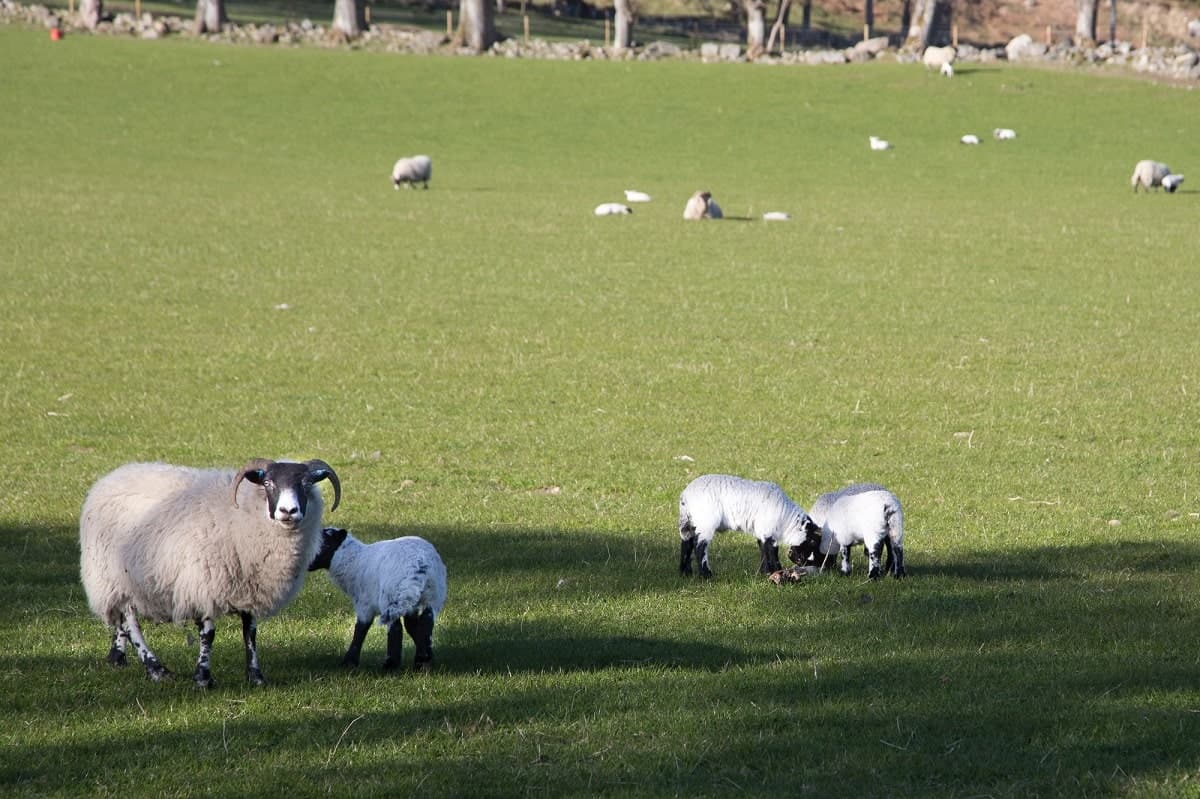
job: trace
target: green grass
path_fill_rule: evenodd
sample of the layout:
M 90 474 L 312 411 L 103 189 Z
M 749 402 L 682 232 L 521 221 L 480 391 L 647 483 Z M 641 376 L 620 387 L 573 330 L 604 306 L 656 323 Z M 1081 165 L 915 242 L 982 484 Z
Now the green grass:
M 791 69 L 736 65 L 519 62 L 120 40 L 0 28 L 0 373 L 0 433 L 7 469 L 0 491 L 0 531 L 7 555 L 0 658 L 0 783 L 6 795 L 410 795 L 1197 796 L 1200 761 L 1196 466 L 1200 294 L 1192 255 L 1198 193 L 1133 197 L 1127 180 L 1135 160 L 1151 156 L 1189 172 L 1200 110 L 1184 90 L 1082 74 L 974 66 L 945 81 L 913 65 Z M 212 693 L 105 667 L 106 632 L 89 613 L 78 579 L 77 512 L 90 483 L 117 464 L 139 458 L 234 467 L 250 457 L 324 457 L 341 474 L 344 506 L 328 518 L 368 540 L 417 533 L 438 545 L 451 571 L 451 596 L 435 637 L 438 671 L 424 678 L 379 676 L 383 633 L 372 632 L 360 674 L 336 668 L 352 627 L 348 603 L 321 574 L 259 636 L 268 689 L 243 686 L 236 623 L 219 621 Z M 717 578 L 705 585 L 677 577 L 676 497 L 689 478 L 710 471 L 776 480 L 801 503 L 850 480 L 883 481 L 906 503 L 908 581 L 823 578 L 781 589 L 755 577 L 756 546 L 730 533 L 712 548 Z M 391 161 L 421 151 L 436 161 L 430 191 L 392 192 Z M 195 652 L 182 629 L 151 625 L 147 633 L 167 665 L 186 675 Z M 687 225 L 678 218 L 688 194 L 710 188 L 731 220 Z M 630 187 L 656 196 L 629 218 L 594 219 L 590 210 Z M 1013 126 L 1017 141 L 961 147 L 959 135 Z M 894 151 L 869 153 L 868 134 L 890 137 Z M 776 208 L 793 213 L 787 225 L 755 221 Z

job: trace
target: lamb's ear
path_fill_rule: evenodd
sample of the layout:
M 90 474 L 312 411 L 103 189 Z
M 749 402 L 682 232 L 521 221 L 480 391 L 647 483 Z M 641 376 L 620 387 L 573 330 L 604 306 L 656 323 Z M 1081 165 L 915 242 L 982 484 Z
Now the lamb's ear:
M 266 474 L 266 469 L 271 465 L 272 461 L 260 458 L 250 459 L 240 471 L 233 484 L 232 495 L 234 508 L 238 507 L 237 500 L 237 492 L 240 484 L 243 479 L 249 480 L 252 483 L 260 485 L 264 482 Z

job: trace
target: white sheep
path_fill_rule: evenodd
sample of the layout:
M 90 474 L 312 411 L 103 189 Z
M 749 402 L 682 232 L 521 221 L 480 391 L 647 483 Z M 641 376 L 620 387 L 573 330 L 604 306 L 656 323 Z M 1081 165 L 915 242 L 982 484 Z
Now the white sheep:
M 965 134 L 959 139 L 962 144 L 972 145 L 976 145 L 980 144 L 980 140 L 978 136 L 973 134 Z
M 869 139 L 870 148 L 874 151 L 883 151 L 891 149 L 893 145 L 888 141 L 875 136 L 870 136 Z
M 956 57 L 956 49 L 952 46 L 939 47 L 933 46 L 926 47 L 922 55 L 922 61 L 925 66 L 931 69 L 940 69 L 953 63 Z
M 734 530 L 747 533 L 758 540 L 761 554 L 760 573 L 770 574 L 781 570 L 777 547 L 782 544 L 794 548 L 808 547 L 806 551 L 814 550 L 820 540 L 820 528 L 801 507 L 791 500 L 779 486 L 773 483 L 719 474 L 696 477 L 682 492 L 679 499 L 679 532 L 681 539 L 680 574 L 691 577 L 693 554 L 697 563 L 700 577 L 712 577 L 708 553 L 708 548 L 716 532 Z
M 1179 186 L 1185 180 L 1184 175 L 1171 173 L 1162 179 L 1162 187 L 1169 193 L 1173 193 L 1177 190 Z
M 396 161 L 392 171 L 392 180 L 396 191 L 403 184 L 410 188 L 415 187 L 415 183 L 422 183 L 424 189 L 428 189 L 428 183 L 431 178 L 432 165 L 430 157 L 425 154 L 401 158 Z
M 324 500 L 315 484 L 328 478 L 335 490 L 334 509 L 340 503 L 340 484 L 334 470 L 320 459 L 299 463 L 253 459 L 239 471 L 195 469 L 160 463 L 127 463 L 97 480 L 83 504 L 80 523 L 81 577 L 91 610 L 114 630 L 107 662 L 116 666 L 126 666 L 126 644 L 131 641 L 149 679 L 157 681 L 173 676 L 144 641 L 138 617 L 159 622 L 195 622 L 200 632 L 200 652 L 193 679 L 198 687 L 211 688 L 210 659 L 215 630 L 214 618 L 227 612 L 241 615 L 247 679 L 258 686 L 265 682 L 257 657 L 256 618 L 276 613 L 296 596 L 319 544 Z
M 763 220 L 770 221 L 790 221 L 791 217 L 789 213 L 781 211 L 770 211 L 764 213 L 762 216 Z
M 684 220 L 721 219 L 723 214 L 720 208 L 712 198 L 711 193 L 706 191 L 697 191 L 689 198 L 683 213 Z
M 887 549 L 887 563 L 882 569 L 898 578 L 905 577 L 903 550 L 903 511 L 898 498 L 884 487 L 876 484 L 856 484 L 834 492 L 822 494 L 815 500 L 809 513 L 813 521 L 821 527 L 818 548 L 808 543 L 789 551 L 789 558 L 798 563 L 813 562 L 820 568 L 824 567 L 836 544 L 840 555 L 839 568 L 842 574 L 849 575 L 852 569 L 850 561 L 851 547 L 860 543 L 864 545 L 869 562 L 868 578 L 877 580 L 880 575 L 880 560 L 883 549 Z
M 447 576 L 444 564 L 436 550 L 429 542 L 413 535 L 365 545 L 344 529 L 326 528 L 322 531 L 320 548 L 309 566 L 309 570 L 328 569 L 332 580 L 353 602 L 356 618 L 351 644 L 342 660 L 344 665 L 358 667 L 363 643 L 374 619 L 378 615 L 380 625 L 387 628 L 387 647 L 383 670 L 394 670 L 401 666 L 404 629 L 415 643 L 414 670 L 429 670 L 433 660 L 432 637 L 436 618 L 443 609 L 447 593 Z
M 1016 138 L 1017 134 L 1013 129 L 1005 128 L 995 128 L 993 131 L 993 138 L 997 140 L 1012 140 Z
M 1163 185 L 1163 181 L 1171 175 L 1171 169 L 1164 163 L 1152 160 L 1141 160 L 1136 164 L 1130 180 L 1135 194 L 1138 190 L 1139 186 L 1148 191 Z
M 644 192 L 636 190 L 624 190 L 624 194 L 627 202 L 640 203 L 646 203 L 651 202 L 652 198 L 650 195 Z
M 632 209 L 625 205 L 620 203 L 611 202 L 609 203 L 602 203 L 595 208 L 593 213 L 597 216 L 622 215 L 628 215 L 633 213 Z

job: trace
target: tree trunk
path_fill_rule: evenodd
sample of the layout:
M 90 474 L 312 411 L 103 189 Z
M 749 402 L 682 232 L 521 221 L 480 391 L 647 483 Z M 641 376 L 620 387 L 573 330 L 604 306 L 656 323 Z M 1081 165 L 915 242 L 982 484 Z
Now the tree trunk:
M 912 18 L 912 0 L 903 0 L 902 7 L 902 14 L 900 27 L 900 31 L 907 32 L 910 26 Z
M 801 26 L 801 30 L 806 32 L 811 29 L 812 0 L 803 0 Z
M 80 0 L 79 7 L 79 19 L 82 25 L 90 30 L 94 30 L 99 22 L 103 12 L 102 0 Z
M 1077 0 L 1077 12 L 1075 28 L 1075 45 L 1080 46 L 1087 46 L 1094 45 L 1096 40 L 1098 0 Z
M 1109 36 L 1108 40 L 1110 44 L 1115 43 L 1116 39 L 1117 13 L 1117 0 L 1109 0 Z
M 461 44 L 478 53 L 487 51 L 496 41 L 496 34 L 494 22 L 493 5 L 489 0 L 460 0 L 460 21 L 458 37 Z
M 783 37 L 783 33 L 786 28 L 790 11 L 791 0 L 780 0 L 780 3 L 776 19 L 772 26 L 766 47 L 767 52 L 773 52 L 776 40 L 782 41 Z
M 193 29 L 194 34 L 198 35 L 206 33 L 219 33 L 224 23 L 228 21 L 225 11 L 224 0 L 197 0 Z
M 335 5 L 332 30 L 341 34 L 348 39 L 353 39 L 358 37 L 367 29 L 365 0 L 335 0 Z
M 747 57 L 751 59 L 759 57 L 764 51 L 764 45 L 766 37 L 765 14 L 765 0 L 744 0 L 744 6 L 747 16 Z
M 632 46 L 633 12 L 631 0 L 614 0 L 614 31 L 613 48 L 615 52 L 621 52 Z
M 915 0 L 915 6 L 910 24 L 906 35 L 905 46 L 918 51 L 922 50 L 930 44 L 937 5 L 937 0 Z
M 864 38 L 872 38 L 874 30 L 874 0 L 865 0 L 864 5 Z

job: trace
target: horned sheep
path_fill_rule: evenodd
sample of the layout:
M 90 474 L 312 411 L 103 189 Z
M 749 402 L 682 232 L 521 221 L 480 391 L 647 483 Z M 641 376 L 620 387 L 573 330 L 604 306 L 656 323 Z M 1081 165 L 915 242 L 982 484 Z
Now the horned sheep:
M 820 528 L 801 507 L 791 500 L 777 484 L 720 474 L 710 474 L 694 478 L 682 492 L 679 499 L 680 573 L 685 576 L 692 576 L 692 559 L 694 554 L 700 577 L 713 577 L 708 554 L 708 548 L 716 532 L 734 530 L 748 533 L 759 541 L 761 559 L 760 573 L 770 574 L 780 570 L 778 545 L 815 548 L 820 539 Z
M 334 470 L 321 459 L 298 463 L 252 459 L 240 470 L 197 469 L 160 463 L 133 463 L 120 466 L 95 482 L 83 503 L 80 525 L 81 577 L 91 610 L 114 631 L 107 661 L 114 666 L 126 666 L 126 646 L 131 641 L 149 679 L 159 681 L 173 676 L 144 641 L 138 618 L 159 622 L 194 622 L 199 630 L 200 650 L 192 680 L 201 688 L 213 687 L 210 664 L 216 616 L 232 612 L 241 616 L 247 680 L 258 686 L 265 683 L 257 655 L 257 619 L 277 613 L 296 596 L 319 546 L 324 503 L 316 483 L 329 479 L 335 491 L 333 510 L 340 504 L 340 483 Z
M 309 566 L 309 571 L 328 569 L 333 582 L 353 601 L 356 618 L 351 644 L 342 661 L 345 666 L 358 667 L 365 638 L 376 616 L 388 632 L 384 670 L 398 669 L 401 665 L 404 630 L 408 632 L 415 645 L 414 670 L 429 670 L 433 660 L 432 637 L 436 618 L 444 608 L 447 592 L 447 574 L 444 564 L 435 548 L 423 538 L 412 535 L 365 545 L 344 529 L 326 528 L 322 531 L 320 548 Z

